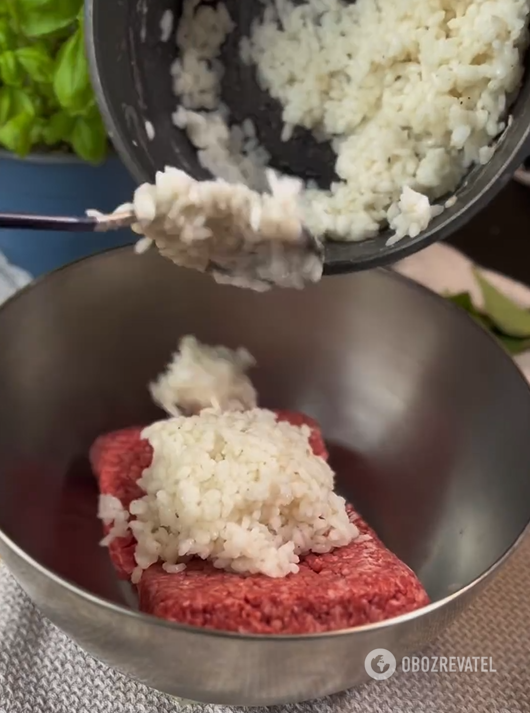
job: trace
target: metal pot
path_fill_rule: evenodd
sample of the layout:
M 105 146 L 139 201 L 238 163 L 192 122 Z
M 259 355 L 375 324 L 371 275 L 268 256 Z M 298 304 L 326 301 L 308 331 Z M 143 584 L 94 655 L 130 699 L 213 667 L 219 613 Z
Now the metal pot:
M 35 282 L 0 308 L 0 555 L 40 610 L 92 655 L 158 690 L 196 701 L 239 705 L 267 705 L 315 698 L 351 687 L 366 679 L 364 661 L 369 652 L 383 647 L 399 658 L 422 648 L 462 611 L 512 553 L 530 519 L 530 389 L 513 363 L 490 336 L 454 305 L 389 271 L 378 270 L 324 280 L 303 292 L 284 290 L 262 295 L 221 286 L 202 274 L 178 269 L 152 251 L 138 257 L 128 248 L 85 259 Z M 150 402 L 147 385 L 165 365 L 180 336 L 191 333 L 208 343 L 247 347 L 258 361 L 254 379 L 264 406 L 300 409 L 319 420 L 329 444 L 338 490 L 355 504 L 386 544 L 417 572 L 434 602 L 428 607 L 393 620 L 329 634 L 306 636 L 248 636 L 175 625 L 134 611 L 119 584 L 105 549 L 98 546 L 102 529 L 96 517 L 97 488 L 86 459 L 89 446 L 101 432 L 150 421 L 160 415 Z
M 153 180 L 156 171 L 170 164 L 179 167 L 197 178 L 206 178 L 207 174 L 198 162 L 194 149 L 183 132 L 173 126 L 171 116 L 177 106 L 171 87 L 170 66 L 176 55 L 174 42 L 160 42 L 160 23 L 163 12 L 168 8 L 178 16 L 181 3 L 174 0 L 115 0 L 87 0 L 86 7 L 87 46 L 93 81 L 100 108 L 117 150 L 128 168 L 139 182 Z M 390 233 L 384 232 L 374 239 L 356 243 L 327 242 L 326 274 L 350 272 L 396 262 L 439 240 L 445 239 L 487 205 L 509 180 L 520 163 L 530 152 L 530 82 L 526 79 L 512 110 L 513 120 L 502 138 L 494 155 L 486 166 L 474 168 L 456 193 L 457 202 L 431 222 L 428 229 L 415 238 L 407 238 L 390 247 L 385 245 Z M 230 74 L 230 85 L 226 89 L 231 104 L 250 116 L 257 105 L 265 105 L 272 122 L 278 123 L 278 111 L 269 100 L 260 95 L 256 82 L 233 69 Z M 259 0 L 226 0 L 231 14 L 241 27 L 248 27 Z M 308 148 L 302 143 L 293 147 L 289 160 L 292 165 Z M 146 120 L 154 129 L 154 138 L 150 140 L 146 128 Z M 321 175 L 329 171 L 330 164 L 320 161 Z M 277 125 L 268 138 L 274 142 L 279 134 Z

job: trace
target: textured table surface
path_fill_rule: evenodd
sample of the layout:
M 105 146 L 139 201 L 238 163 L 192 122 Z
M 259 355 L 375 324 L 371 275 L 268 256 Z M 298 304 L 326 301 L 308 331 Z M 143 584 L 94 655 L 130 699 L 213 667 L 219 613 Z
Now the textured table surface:
M 491 657 L 495 672 L 406 672 L 399 670 L 387 681 L 375 681 L 359 688 L 324 700 L 298 705 L 278 707 L 278 711 L 306 713 L 468 713 L 530 713 L 530 538 L 527 537 L 516 553 L 487 589 L 454 625 L 421 654 L 425 656 L 452 657 Z M 89 657 L 56 628 L 42 618 L 18 587 L 5 568 L 0 566 L 0 713 L 168 713 L 182 710 L 184 705 L 126 678 Z M 473 288 L 468 264 L 451 250 L 438 246 L 423 253 L 420 261 L 408 261 L 400 269 L 436 290 L 445 287 L 448 279 L 455 290 Z M 500 278 L 502 285 L 523 303 L 530 304 L 530 294 L 519 285 L 513 285 Z M 222 713 L 231 709 L 218 706 L 192 706 L 196 709 Z M 530 376 L 530 358 L 525 354 L 519 362 L 522 369 Z
M 451 628 L 421 654 L 431 656 L 491 656 L 495 672 L 417 673 L 398 671 L 387 681 L 376 681 L 344 694 L 306 704 L 278 707 L 277 711 L 307 713 L 469 713 L 528 713 L 530 709 L 530 542 L 528 538 L 488 588 Z M 61 632 L 41 617 L 3 567 L 0 572 L 0 712 L 9 713 L 175 713 L 183 708 L 181 704 L 128 679 L 87 656 Z M 193 707 L 219 713 L 230 710 L 219 706 Z

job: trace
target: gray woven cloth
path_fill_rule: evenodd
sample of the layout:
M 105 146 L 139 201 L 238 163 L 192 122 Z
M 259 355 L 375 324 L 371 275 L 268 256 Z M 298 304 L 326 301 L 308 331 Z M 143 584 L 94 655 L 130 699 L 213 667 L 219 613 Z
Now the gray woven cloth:
M 530 713 L 530 538 L 526 538 L 519 549 L 487 589 L 447 632 L 421 654 L 426 656 L 491 657 L 495 672 L 469 672 L 415 673 L 399 670 L 387 681 L 376 681 L 349 692 L 311 703 L 278 707 L 277 712 L 294 713 L 426 713 Z M 184 705 L 131 680 L 95 661 L 39 614 L 4 567 L 0 567 L 0 713 L 176 713 L 184 709 Z M 230 709 L 220 706 L 193 706 L 198 712 L 229 713 Z

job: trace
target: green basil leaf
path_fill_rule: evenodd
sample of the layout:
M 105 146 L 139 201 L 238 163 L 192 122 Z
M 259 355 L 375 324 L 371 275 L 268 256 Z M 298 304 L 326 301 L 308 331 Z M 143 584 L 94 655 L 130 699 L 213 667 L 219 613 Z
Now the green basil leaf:
M 4 0 L 0 5 L 0 17 L 7 17 L 11 21 L 16 20 L 18 16 L 18 0 Z
M 6 123 L 12 115 L 12 110 L 14 101 L 12 96 L 13 92 L 13 88 L 5 86 L 0 89 L 0 126 Z
M 16 47 L 17 41 L 10 22 L 8 18 L 0 18 L 0 54 L 8 50 L 12 50 Z
M 515 356 L 530 350 L 530 338 L 523 339 L 519 339 L 496 333 L 495 335 L 503 347 L 507 350 L 510 355 Z
M 495 337 L 510 355 L 515 356 L 524 352 L 530 350 L 530 338 L 520 338 L 508 336 L 500 332 L 492 320 L 485 314 L 476 309 L 472 301 L 471 294 L 467 292 L 464 292 L 452 295 L 446 295 L 446 299 L 461 308 L 483 328 Z
M 484 300 L 484 311 L 495 326 L 502 334 L 509 337 L 530 338 L 530 312 L 518 306 L 489 283 L 479 271 L 474 270 L 475 276 L 481 288 Z
M 49 115 L 50 115 L 61 108 L 56 98 L 55 94 L 51 85 L 42 84 L 38 86 L 39 91 L 39 95 L 45 108 L 44 107 L 44 112 Z
M 11 49 L 0 54 L 0 79 L 4 85 L 16 87 L 22 87 L 24 80 L 24 73 L 22 68 L 17 59 L 15 52 Z
M 485 315 L 475 308 L 470 293 L 464 292 L 453 295 L 449 295 L 445 298 L 462 309 L 481 326 L 488 331 L 491 331 L 493 325 L 492 324 Z
M 32 46 L 17 49 L 15 53 L 17 60 L 32 80 L 38 83 L 48 83 L 52 81 L 54 70 L 54 60 L 46 53 L 42 47 Z
M 37 104 L 35 100 L 31 95 L 29 91 L 18 88 L 13 88 L 11 92 L 12 106 L 11 115 L 14 116 L 18 114 L 22 114 L 35 115 L 37 112 Z
M 22 157 L 26 156 L 29 152 L 31 148 L 31 135 L 34 117 L 28 114 L 22 113 L 13 117 L 0 127 L 0 145 Z
M 44 140 L 44 133 L 46 129 L 48 123 L 46 119 L 42 118 L 34 119 L 34 121 L 30 133 L 30 140 L 32 146 L 45 143 Z
M 466 292 L 454 294 L 452 295 L 450 294 L 445 298 L 449 301 L 462 308 L 466 311 L 471 312 L 475 311 L 475 307 L 474 307 L 470 293 Z
M 80 115 L 94 101 L 94 97 L 91 85 L 82 32 L 78 29 L 63 45 L 58 55 L 53 85 L 55 93 L 60 105 L 71 113 Z
M 475 306 L 469 292 L 459 292 L 454 295 L 447 295 L 446 299 L 462 309 L 475 319 L 480 322 L 486 321 L 483 316 Z
M 487 331 L 492 331 L 492 327 L 493 327 L 492 323 L 488 320 L 486 316 L 477 311 L 469 313 L 470 317 L 483 328 Z
M 43 134 L 43 141 L 49 146 L 53 146 L 63 142 L 69 142 L 74 127 L 75 119 L 63 111 L 59 111 L 50 117 L 46 124 Z
M 27 37 L 39 37 L 50 34 L 73 24 L 83 4 L 83 0 L 18 0 L 18 19 L 21 30 Z
M 108 140 L 106 131 L 101 119 L 98 115 L 96 119 L 88 120 L 84 117 L 77 117 L 70 139 L 71 145 L 77 155 L 88 162 L 96 164 L 101 162 L 106 157 Z

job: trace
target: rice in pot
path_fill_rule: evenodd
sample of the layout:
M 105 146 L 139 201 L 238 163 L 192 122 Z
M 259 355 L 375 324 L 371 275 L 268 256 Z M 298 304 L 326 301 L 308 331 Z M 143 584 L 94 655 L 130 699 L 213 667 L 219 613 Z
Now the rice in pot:
M 337 156 L 335 168 L 338 180 L 325 191 L 307 185 L 302 200 L 305 221 L 313 233 L 350 241 L 373 237 L 388 223 L 395 232 L 393 241 L 419 233 L 442 208 L 431 204 L 454 190 L 473 164 L 485 164 L 493 155 L 495 138 L 505 129 L 507 104 L 522 78 L 522 56 L 527 43 L 526 24 L 530 0 L 392 0 L 344 2 L 340 0 L 309 0 L 301 4 L 279 0 L 264 2 L 264 11 L 240 46 L 240 61 L 255 67 L 259 84 L 283 105 L 283 140 L 288 141 L 297 126 L 311 130 L 318 141 L 329 140 Z M 175 124 L 187 131 L 205 168 L 228 181 L 245 183 L 259 189 L 263 188 L 263 170 L 270 160 L 252 121 L 228 129 L 229 111 L 221 102 L 222 65 L 219 58 L 221 45 L 234 26 L 225 5 L 186 0 L 176 39 L 180 56 L 172 68 L 174 91 L 181 104 L 173 116 Z M 421 194 L 421 218 L 410 206 L 411 191 Z

